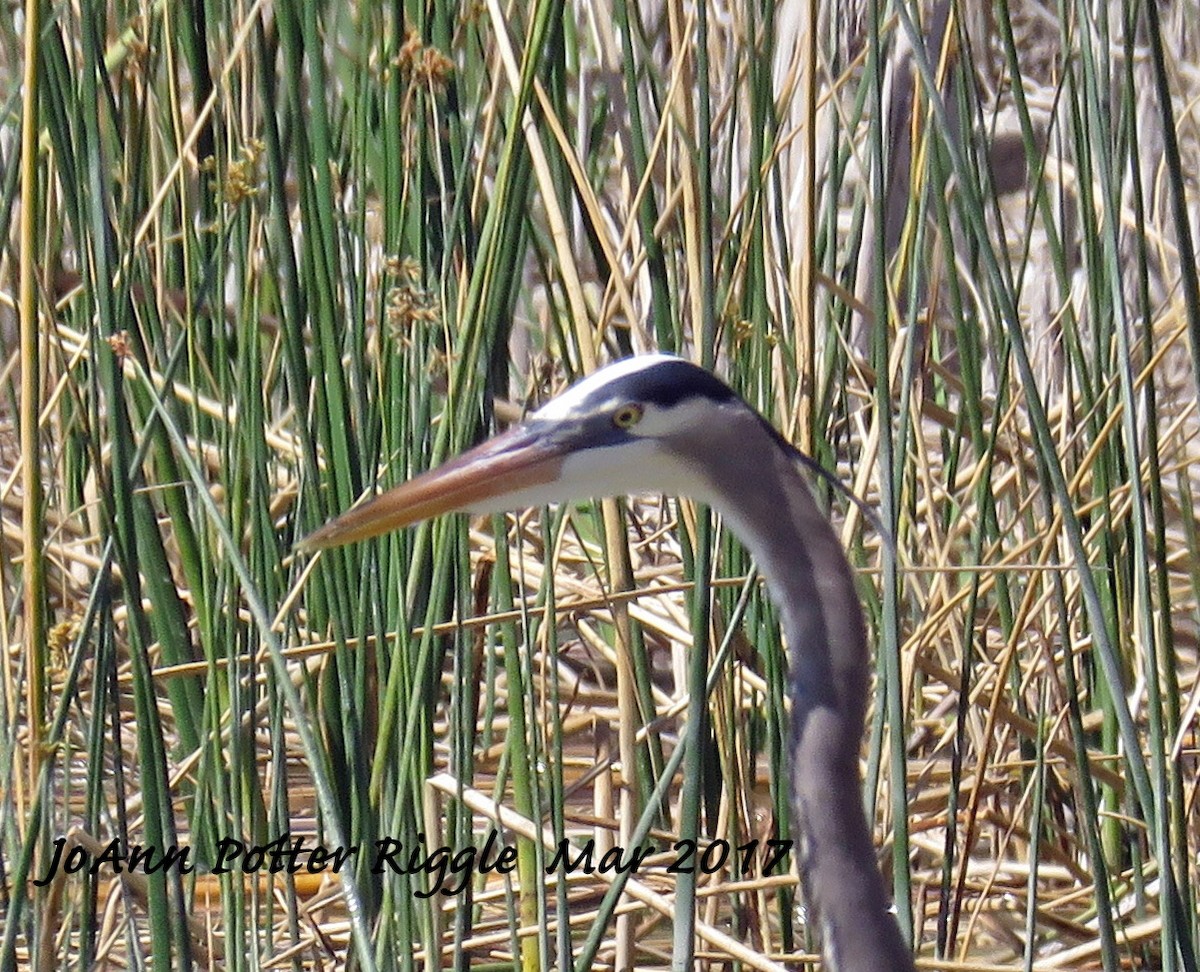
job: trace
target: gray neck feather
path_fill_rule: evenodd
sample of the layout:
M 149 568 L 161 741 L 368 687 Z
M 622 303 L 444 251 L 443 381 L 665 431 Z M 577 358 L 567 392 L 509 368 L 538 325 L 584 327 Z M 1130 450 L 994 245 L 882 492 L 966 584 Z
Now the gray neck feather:
M 854 578 L 836 534 L 814 501 L 795 461 L 752 413 L 745 413 L 749 422 L 729 423 L 730 441 L 707 440 L 704 450 L 719 450 L 725 456 L 753 457 L 755 469 L 727 461 L 714 463 L 697 456 L 713 479 L 715 506 L 757 560 L 783 619 L 791 654 L 792 733 L 792 792 L 800 870 L 808 901 L 819 914 L 826 968 L 843 972 L 913 971 L 912 955 L 890 910 L 890 899 L 879 870 L 863 807 L 859 763 L 869 681 L 869 652 Z

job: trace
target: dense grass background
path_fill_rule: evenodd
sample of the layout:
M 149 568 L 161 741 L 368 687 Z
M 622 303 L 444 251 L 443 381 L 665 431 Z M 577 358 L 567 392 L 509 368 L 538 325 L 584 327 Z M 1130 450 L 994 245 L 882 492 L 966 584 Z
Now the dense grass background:
M 1 966 L 304 968 L 776 968 L 814 950 L 792 872 L 735 856 L 712 875 L 674 877 L 656 857 L 630 880 L 546 869 L 559 839 L 604 848 L 697 835 L 703 848 L 787 834 L 783 656 L 774 614 L 743 551 L 705 511 L 658 497 L 471 522 L 453 517 L 306 561 L 292 542 L 359 498 L 437 463 L 613 356 L 662 347 L 712 366 L 876 511 L 897 549 L 843 497 L 816 483 L 861 573 L 879 667 L 865 749 L 865 792 L 901 915 L 927 968 L 1194 968 L 1198 545 L 1194 503 L 1200 315 L 1194 243 L 1200 209 L 1200 7 L 1175 3 L 617 4 L 110 3 L 29 5 L 0 20 L 0 451 L 0 636 L 5 654 L 0 751 Z M 182 842 L 211 866 L 223 837 L 367 845 L 383 837 L 467 849 L 501 827 L 520 867 L 429 898 L 430 875 L 371 875 L 366 852 L 340 882 L 325 875 L 70 874 L 37 888 L 57 836 L 93 851 L 115 837 L 150 846 Z

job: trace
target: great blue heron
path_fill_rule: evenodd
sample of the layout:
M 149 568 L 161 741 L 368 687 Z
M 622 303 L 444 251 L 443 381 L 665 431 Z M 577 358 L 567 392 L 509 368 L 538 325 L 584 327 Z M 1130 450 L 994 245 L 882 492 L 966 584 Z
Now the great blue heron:
M 853 972 L 913 969 L 913 959 L 892 914 L 863 809 L 858 766 L 871 664 L 853 575 L 836 536 L 809 493 L 801 473 L 803 458 L 776 430 L 717 377 L 682 359 L 661 354 L 627 358 L 595 372 L 531 415 L 523 424 L 331 521 L 302 542 L 307 550 L 345 544 L 451 511 L 495 512 L 593 497 L 649 492 L 691 497 L 715 508 L 757 560 L 781 613 L 790 651 L 792 809 L 797 827 L 800 867 L 807 895 L 820 918 L 823 952 L 828 968 Z

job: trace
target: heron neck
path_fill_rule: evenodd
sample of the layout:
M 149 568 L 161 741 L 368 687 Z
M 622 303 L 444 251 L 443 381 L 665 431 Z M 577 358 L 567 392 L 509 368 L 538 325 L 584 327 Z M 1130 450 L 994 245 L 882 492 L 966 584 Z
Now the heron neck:
M 853 576 L 837 536 L 814 501 L 793 458 L 776 445 L 776 459 L 752 477 L 739 476 L 737 490 L 718 490 L 721 495 L 738 497 L 737 507 L 721 511 L 756 559 L 782 615 L 790 652 L 792 787 L 799 866 L 807 900 L 819 916 L 825 967 L 843 972 L 914 969 L 912 955 L 890 910 L 890 897 L 880 873 L 863 806 L 858 757 L 864 728 L 870 661 L 860 603 Z M 754 528 L 753 524 L 772 524 L 769 532 Z

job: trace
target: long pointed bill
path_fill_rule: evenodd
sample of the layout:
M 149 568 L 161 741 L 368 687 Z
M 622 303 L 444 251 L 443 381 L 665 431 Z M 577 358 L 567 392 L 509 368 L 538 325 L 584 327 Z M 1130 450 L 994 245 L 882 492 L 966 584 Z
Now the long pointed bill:
M 546 436 L 521 426 L 490 440 L 435 469 L 421 475 L 338 517 L 303 539 L 296 547 L 302 551 L 311 551 L 367 539 L 444 513 L 473 510 L 480 507 L 495 508 L 505 496 L 552 483 L 559 477 L 566 450 Z

